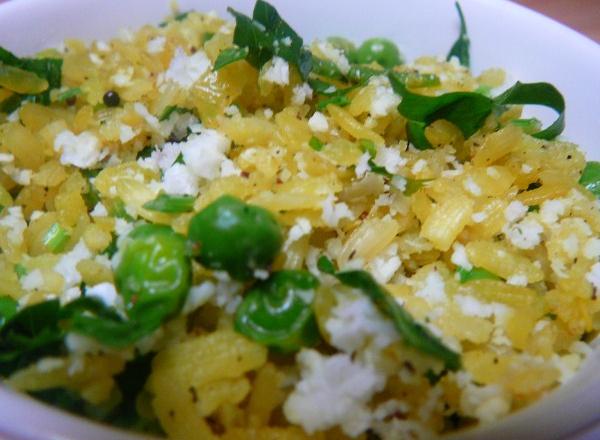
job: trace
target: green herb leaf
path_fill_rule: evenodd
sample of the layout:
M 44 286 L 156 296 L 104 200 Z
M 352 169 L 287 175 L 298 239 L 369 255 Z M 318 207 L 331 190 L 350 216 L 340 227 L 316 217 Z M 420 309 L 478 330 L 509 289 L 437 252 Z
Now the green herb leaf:
M 12 297 L 6 296 L 2 296 L 0 299 L 0 329 L 4 324 L 4 323 L 14 316 L 17 312 L 17 308 L 18 304 Z
M 600 199 L 600 162 L 595 161 L 591 161 L 586 163 L 586 165 L 579 180 L 579 184 L 584 187 L 598 198 Z
M 317 137 L 314 136 L 313 135 L 309 141 L 309 146 L 316 151 L 321 151 L 324 145 Z
M 280 16 L 273 6 L 262 0 L 258 0 L 255 5 L 252 18 L 249 17 L 230 8 L 227 10 L 236 18 L 236 26 L 234 34 L 233 43 L 239 47 L 248 49 L 247 61 L 254 66 L 259 69 L 275 56 L 279 56 L 297 68 L 303 79 L 307 78 L 312 68 L 312 56 L 309 51 L 303 48 L 303 40 Z
M 550 126 L 543 130 L 532 134 L 532 136 L 541 139 L 551 140 L 561 134 L 565 126 L 565 102 L 563 97 L 559 91 L 551 84 L 542 82 L 538 83 L 524 83 L 518 82 L 500 95 L 494 98 L 494 103 L 499 106 L 512 104 L 519 105 L 539 105 L 551 108 L 558 113 L 558 117 Z
M 385 167 L 377 165 L 374 161 L 373 159 L 369 159 L 368 164 L 372 172 L 386 177 L 391 178 L 393 177 L 393 174 L 389 173 L 386 169 Z
M 31 72 L 44 79 L 48 82 L 48 89 L 40 94 L 30 95 L 21 95 L 15 94 L 0 103 L 0 112 L 10 113 L 16 109 L 21 103 L 24 100 L 40 103 L 46 105 L 50 104 L 50 90 L 61 86 L 62 59 L 44 58 L 19 58 L 6 49 L 0 47 L 0 61 L 6 65 L 16 67 Z
M 19 263 L 18 263 L 14 265 L 14 270 L 18 278 L 20 279 L 24 276 L 27 275 L 28 271 L 26 268 L 26 267 Z
M 164 121 L 168 119 L 174 113 L 182 114 L 187 113 L 193 113 L 193 111 L 189 109 L 173 105 L 166 106 L 159 116 L 159 121 Z
M 368 139 L 359 139 L 359 147 L 363 152 L 367 152 L 371 158 L 375 157 L 377 153 L 377 149 L 374 142 L 372 140 Z
M 461 65 L 466 67 L 470 67 L 470 41 L 467 33 L 466 22 L 460 5 L 457 1 L 455 4 L 459 16 L 460 22 L 460 33 L 458 38 L 453 45 L 450 50 L 446 58 L 448 62 L 452 57 L 457 57 Z
M 317 268 L 322 272 L 329 274 L 334 275 L 336 271 L 336 268 L 334 264 L 327 256 L 323 255 L 321 256 L 320 256 L 317 262 Z
M 407 178 L 406 181 L 407 181 L 406 186 L 404 191 L 404 195 L 409 196 L 415 193 L 424 186 L 424 184 L 434 179 L 413 179 Z
M 6 376 L 19 369 L 28 365 L 41 357 L 60 354 L 62 348 L 63 332 L 58 325 L 60 306 L 58 300 L 51 300 L 26 307 L 18 312 L 8 319 L 0 330 L 0 375 Z
M 560 114 L 555 122 L 544 130 L 531 134 L 535 137 L 545 139 L 552 139 L 561 133 L 564 128 L 564 114 L 565 106 L 563 97 L 553 85 L 546 83 L 533 83 L 527 84 L 518 82 L 504 93 L 492 99 L 478 93 L 470 92 L 453 92 L 433 97 L 416 94 L 409 91 L 402 77 L 396 72 L 391 72 L 388 76 L 395 91 L 404 98 L 398 107 L 399 112 L 407 119 L 407 131 L 410 142 L 420 149 L 430 148 L 431 146 L 425 135 L 425 127 L 437 120 L 444 119 L 454 124 L 460 129 L 465 138 L 469 138 L 482 126 L 488 116 L 494 111 L 511 104 L 527 104 L 548 106 Z
M 229 64 L 245 59 L 246 59 L 249 53 L 249 47 L 231 47 L 222 51 L 218 56 L 215 62 L 213 70 L 217 71 Z
M 182 196 L 163 194 L 159 194 L 155 199 L 144 204 L 143 207 L 149 210 L 167 213 L 180 213 L 193 211 L 195 197 L 191 196 Z
M 420 351 L 443 361 L 446 367 L 453 371 L 459 369 L 461 364 L 460 355 L 449 348 L 438 338 L 432 334 L 428 329 L 418 322 L 383 288 L 366 271 L 354 270 L 335 273 L 335 275 L 344 285 L 359 289 L 387 316 L 391 319 L 396 329 L 406 344 Z
M 459 277 L 459 282 L 464 283 L 475 280 L 487 279 L 494 280 L 500 280 L 501 278 L 483 268 L 475 267 L 469 270 L 462 267 L 458 267 L 456 271 Z

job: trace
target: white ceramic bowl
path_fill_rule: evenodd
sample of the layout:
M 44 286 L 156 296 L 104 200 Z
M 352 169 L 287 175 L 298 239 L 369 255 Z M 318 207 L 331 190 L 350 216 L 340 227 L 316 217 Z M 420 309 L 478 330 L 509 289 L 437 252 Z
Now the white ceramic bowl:
M 473 70 L 477 72 L 489 67 L 503 67 L 509 74 L 508 84 L 518 80 L 527 82 L 544 81 L 553 83 L 565 96 L 567 104 L 565 138 L 581 145 L 591 159 L 600 159 L 600 46 L 579 34 L 543 16 L 504 0 L 461 0 L 471 38 Z M 333 35 L 347 36 L 357 41 L 373 36 L 384 36 L 396 41 L 409 60 L 419 55 L 430 54 L 445 55 L 457 35 L 458 23 L 452 0 L 307 0 L 297 1 L 272 0 L 282 14 L 306 40 Z M 0 5 L 0 44 L 19 54 L 31 54 L 41 49 L 58 44 L 65 38 L 108 39 L 125 26 L 134 28 L 147 23 L 158 23 L 169 11 L 168 0 L 13 0 Z M 497 423 L 453 436 L 462 439 L 545 439 L 574 438 L 591 440 L 600 438 L 600 429 L 593 428 L 600 420 L 600 349 L 598 347 L 574 379 L 536 404 Z M 133 439 L 141 437 L 97 425 L 44 406 L 28 398 L 0 388 L 0 438 L 17 439 Z M 247 12 L 251 11 L 254 0 L 180 0 L 181 9 L 216 10 L 224 16 L 228 5 Z

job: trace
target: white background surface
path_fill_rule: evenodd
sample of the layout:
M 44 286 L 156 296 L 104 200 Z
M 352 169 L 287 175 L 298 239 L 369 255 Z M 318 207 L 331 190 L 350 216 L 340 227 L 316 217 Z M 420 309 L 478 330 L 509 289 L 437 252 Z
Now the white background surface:
M 526 82 L 547 81 L 557 86 L 567 100 L 567 129 L 563 136 L 578 143 L 587 151 L 590 158 L 600 159 L 600 46 L 561 25 L 509 2 L 500 0 L 461 0 L 472 43 L 471 57 L 475 74 L 488 67 L 504 67 L 510 74 L 510 83 L 519 80 Z M 377 0 L 359 1 L 329 0 L 273 1 L 283 16 L 306 40 L 333 35 L 347 36 L 357 41 L 374 36 L 384 36 L 396 41 L 409 60 L 424 54 L 445 55 L 458 34 L 458 22 L 452 0 Z M 167 0 L 17 0 L 0 5 L 0 44 L 20 54 L 29 54 L 57 43 L 68 37 L 107 39 L 123 26 L 136 27 L 146 23 L 157 23 L 169 12 Z M 522 411 L 491 427 L 458 436 L 462 438 L 509 439 L 552 439 L 574 434 L 576 430 L 587 427 L 600 416 L 600 353 L 597 349 L 594 357 L 574 380 L 539 404 Z M 78 438 L 93 439 L 121 437 L 62 416 L 0 389 L 0 438 L 11 436 L 17 438 Z M 223 14 L 227 4 L 249 14 L 254 1 L 180 0 L 181 9 L 216 10 Z M 599 432 L 586 434 L 586 439 L 600 438 Z

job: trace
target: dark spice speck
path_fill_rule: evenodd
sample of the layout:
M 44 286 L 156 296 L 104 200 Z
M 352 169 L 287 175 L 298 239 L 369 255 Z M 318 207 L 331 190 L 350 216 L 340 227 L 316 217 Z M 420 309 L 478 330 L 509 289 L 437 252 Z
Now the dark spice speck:
M 120 103 L 120 97 L 118 93 L 115 91 L 112 90 L 108 91 L 104 94 L 103 99 L 104 104 L 108 107 L 115 107 L 119 105 Z

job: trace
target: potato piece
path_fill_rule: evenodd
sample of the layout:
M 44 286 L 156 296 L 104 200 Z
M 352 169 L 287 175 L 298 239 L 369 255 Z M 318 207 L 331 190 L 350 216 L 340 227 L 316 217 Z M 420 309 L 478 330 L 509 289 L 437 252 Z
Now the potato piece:
M 432 212 L 423 223 L 420 235 L 429 240 L 438 250 L 447 251 L 463 228 L 470 222 L 474 203 L 468 196 L 461 195 L 447 199 L 436 205 Z
M 544 280 L 544 274 L 542 270 L 534 264 L 527 258 L 509 250 L 505 245 L 496 242 L 479 240 L 470 242 L 466 245 L 466 249 L 469 259 L 474 266 L 482 267 L 499 276 L 506 279 L 516 275 L 525 275 L 529 284 Z
M 225 330 L 188 340 L 168 347 L 158 354 L 153 361 L 153 369 L 148 381 L 149 390 L 155 395 L 152 404 L 162 426 L 171 438 L 200 439 L 213 437 L 208 424 L 201 418 L 222 404 L 224 394 L 230 394 L 226 401 L 239 401 L 245 386 L 243 380 L 244 373 L 258 368 L 266 362 L 267 349 L 231 331 Z M 205 395 L 201 396 L 201 390 L 211 390 Z M 232 394 L 223 388 L 229 388 Z
M 514 125 L 510 124 L 504 128 L 486 137 L 483 145 L 476 153 L 471 162 L 476 166 L 489 166 L 508 154 L 519 149 L 521 144 L 523 135 L 520 129 Z

